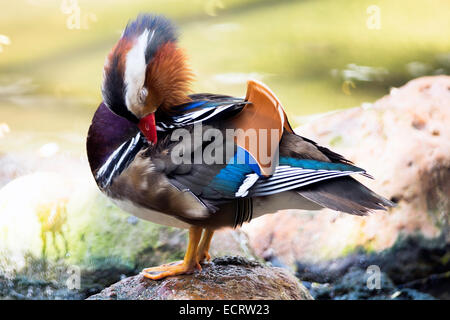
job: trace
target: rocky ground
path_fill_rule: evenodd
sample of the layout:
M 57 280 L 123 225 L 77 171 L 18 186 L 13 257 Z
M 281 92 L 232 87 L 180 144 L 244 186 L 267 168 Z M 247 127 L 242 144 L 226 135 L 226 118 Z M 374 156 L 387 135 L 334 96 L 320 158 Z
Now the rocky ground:
M 438 239 L 429 240 L 419 236 L 410 236 L 404 239 L 399 239 L 393 247 L 376 253 L 368 253 L 362 248 L 353 253 L 343 257 L 316 263 L 307 263 L 300 261 L 296 262 L 296 274 L 310 290 L 311 294 L 317 299 L 436 299 L 450 299 L 450 263 L 449 259 L 450 245 Z M 381 286 L 373 289 L 367 284 L 373 274 L 372 270 L 379 271 Z
M 232 257 L 227 256 L 215 259 L 210 263 L 204 265 L 203 270 L 194 274 L 167 278 L 160 281 L 152 281 L 140 275 L 127 278 L 90 297 L 89 300 L 114 300 L 118 299 L 137 300 L 226 300 L 234 299 L 253 300 L 273 299 L 278 300 L 308 300 L 312 299 L 307 289 L 289 272 L 281 268 L 270 267 L 241 257 Z
M 217 259 L 200 273 L 149 284 L 137 275 L 142 268 L 157 265 L 182 258 L 186 243 L 186 231 L 154 225 L 121 212 L 98 193 L 86 168 L 86 161 L 57 157 L 50 162 L 24 160 L 18 155 L 0 155 L 0 215 L 0 299 L 82 299 L 101 292 L 96 298 L 207 298 L 200 292 L 207 289 L 208 297 L 229 298 L 228 291 L 232 286 L 233 298 L 307 298 L 305 286 L 315 299 L 449 299 L 450 285 L 450 77 L 439 76 L 416 79 L 373 104 L 310 118 L 297 132 L 346 156 L 374 176 L 375 180 L 363 179 L 364 184 L 397 203 L 397 207 L 387 212 L 378 212 L 365 217 L 357 217 L 325 210 L 312 212 L 290 210 L 258 218 L 237 231 L 225 230 L 214 236 L 211 251 L 213 257 L 240 256 L 246 258 Z M 236 281 L 246 281 L 248 287 L 265 289 L 248 292 L 240 291 Z M 190 283 L 192 290 L 181 290 L 177 283 Z M 289 274 L 296 274 L 304 286 L 295 283 Z M 56 208 L 57 220 L 46 214 Z M 374 288 L 367 284 L 375 279 L 379 286 Z M 212 277 L 220 282 L 214 287 Z M 28 197 L 14 198 L 25 193 Z M 163 288 L 172 288 L 170 294 Z

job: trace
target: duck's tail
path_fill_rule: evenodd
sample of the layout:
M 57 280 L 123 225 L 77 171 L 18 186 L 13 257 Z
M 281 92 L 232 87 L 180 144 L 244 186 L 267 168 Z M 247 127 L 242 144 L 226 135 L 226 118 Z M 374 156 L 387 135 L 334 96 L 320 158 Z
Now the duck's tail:
M 366 215 L 374 210 L 386 210 L 390 207 L 396 206 L 396 204 L 375 193 L 353 178 L 346 176 L 315 183 L 296 190 L 300 195 L 324 207 L 343 212 L 356 215 Z

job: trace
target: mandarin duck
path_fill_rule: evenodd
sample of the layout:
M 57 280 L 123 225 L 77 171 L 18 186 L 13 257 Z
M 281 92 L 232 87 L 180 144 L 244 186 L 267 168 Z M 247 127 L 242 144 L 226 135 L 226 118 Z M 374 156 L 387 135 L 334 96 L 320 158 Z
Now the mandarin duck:
M 100 190 L 123 210 L 143 219 L 167 226 L 189 229 L 188 245 L 184 260 L 142 270 L 145 277 L 155 280 L 201 270 L 201 264 L 210 259 L 209 248 L 214 231 L 226 227 L 235 228 L 260 216 L 286 209 L 316 210 L 325 208 L 356 215 L 365 215 L 374 210 L 385 210 L 394 204 L 366 187 L 351 176 L 357 174 L 370 177 L 365 171 L 335 152 L 295 133 L 292 129 L 280 102 L 271 90 L 258 81 L 249 81 L 245 98 L 210 93 L 190 94 L 189 85 L 193 78 L 183 50 L 177 46 L 177 32 L 175 27 L 166 17 L 141 13 L 135 20 L 128 23 L 119 40 L 107 57 L 104 67 L 102 90 L 103 101 L 95 112 L 87 137 L 87 153 L 91 171 Z

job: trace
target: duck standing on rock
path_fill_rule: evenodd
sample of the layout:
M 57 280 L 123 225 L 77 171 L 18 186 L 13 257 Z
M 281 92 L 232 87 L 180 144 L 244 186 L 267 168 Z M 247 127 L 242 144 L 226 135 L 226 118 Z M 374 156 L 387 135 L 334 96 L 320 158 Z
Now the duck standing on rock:
M 183 52 L 177 45 L 177 37 L 174 25 L 163 16 L 142 14 L 126 26 L 121 37 L 106 59 L 102 89 L 103 99 L 94 116 L 87 136 L 87 153 L 91 169 L 100 190 L 122 209 L 143 219 L 164 225 L 189 229 L 189 240 L 185 260 L 143 270 L 144 276 L 154 280 L 201 270 L 201 263 L 210 259 L 208 252 L 214 231 L 224 227 L 236 227 L 259 216 L 285 209 L 317 210 L 325 207 L 356 215 L 365 215 L 374 210 L 385 210 L 394 204 L 376 194 L 350 176 L 357 174 L 371 177 L 363 170 L 336 153 L 294 133 L 279 101 L 267 87 L 257 81 L 249 81 L 245 99 L 215 94 L 188 94 L 192 75 Z

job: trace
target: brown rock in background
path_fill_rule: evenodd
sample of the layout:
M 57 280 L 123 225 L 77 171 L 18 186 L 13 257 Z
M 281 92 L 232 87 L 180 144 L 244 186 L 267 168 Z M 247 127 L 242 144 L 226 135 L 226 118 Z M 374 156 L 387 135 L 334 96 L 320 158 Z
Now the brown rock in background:
M 224 229 L 218 231 L 214 233 L 211 244 L 209 254 L 210 252 L 211 257 L 232 256 L 239 256 L 243 257 L 252 261 L 263 261 L 262 258 L 257 256 L 254 251 L 249 245 L 249 241 L 248 237 L 242 230 L 238 229 Z
M 268 267 L 239 257 L 224 257 L 215 259 L 210 263 L 203 266 L 203 270 L 190 275 L 171 277 L 157 281 L 150 280 L 140 275 L 127 278 L 105 289 L 98 294 L 87 298 L 91 300 L 170 300 L 231 300 L 238 299 L 243 300 L 266 299 L 289 300 L 312 300 L 311 295 L 295 277 L 287 271 L 280 268 Z
M 417 78 L 399 89 L 392 89 L 391 93 L 371 105 L 336 112 L 317 117 L 295 131 L 343 155 L 374 176 L 375 180 L 357 177 L 362 182 L 376 192 L 398 203 L 397 207 L 387 212 L 378 211 L 365 218 L 326 210 L 310 212 L 292 210 L 262 217 L 243 227 L 249 237 L 250 244 L 258 254 L 267 258 L 274 256 L 291 267 L 298 260 L 314 262 L 343 256 L 354 251 L 360 245 L 368 251 L 379 251 L 392 246 L 400 234 L 421 234 L 427 238 L 440 237 L 449 242 L 450 182 L 450 76 L 445 76 Z

